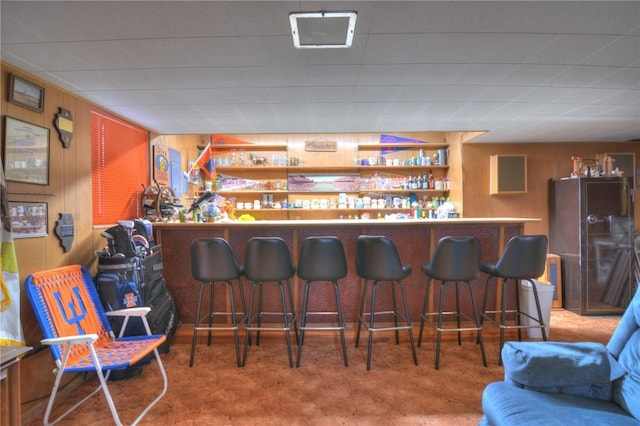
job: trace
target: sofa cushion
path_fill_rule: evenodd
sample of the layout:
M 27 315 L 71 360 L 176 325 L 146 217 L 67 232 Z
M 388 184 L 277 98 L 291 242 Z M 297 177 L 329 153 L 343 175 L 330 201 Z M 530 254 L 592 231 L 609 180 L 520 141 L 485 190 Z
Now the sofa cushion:
M 626 375 L 613 383 L 613 400 L 620 405 L 632 415 L 636 418 L 640 420 L 640 329 L 638 329 L 631 337 L 621 352 L 618 358 L 618 363 L 628 371 Z
M 607 347 L 610 353 L 618 358 L 621 352 L 627 344 L 632 335 L 640 328 L 640 281 L 636 293 L 636 294 L 625 311 L 618 326 L 608 342 Z
M 592 398 L 607 400 L 611 399 L 611 382 L 624 375 L 625 371 L 608 352 L 605 346 L 599 343 L 587 342 L 570 343 L 560 342 L 507 342 L 503 348 L 502 357 L 505 370 L 505 382 L 529 389 L 548 392 L 565 393 Z
M 607 401 L 597 400 L 564 394 L 540 392 L 515 387 L 503 382 L 495 382 L 488 385 L 485 389 L 482 396 L 482 402 L 484 417 L 480 424 L 485 424 L 497 426 L 507 425 L 528 426 L 536 426 L 543 425 L 547 426 L 588 425 L 615 425 L 619 426 L 632 425 L 639 426 L 640 422 L 629 415 L 617 405 Z

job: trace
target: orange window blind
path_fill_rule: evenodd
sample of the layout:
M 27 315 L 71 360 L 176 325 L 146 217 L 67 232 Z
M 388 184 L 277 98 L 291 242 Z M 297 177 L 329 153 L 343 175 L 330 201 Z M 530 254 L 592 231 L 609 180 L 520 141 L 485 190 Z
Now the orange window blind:
M 149 176 L 148 131 L 104 113 L 97 111 L 92 111 L 91 116 L 92 131 L 91 135 L 92 141 L 92 191 L 93 225 L 104 225 L 115 224 L 119 220 L 141 217 L 141 200 L 144 187 L 148 185 Z

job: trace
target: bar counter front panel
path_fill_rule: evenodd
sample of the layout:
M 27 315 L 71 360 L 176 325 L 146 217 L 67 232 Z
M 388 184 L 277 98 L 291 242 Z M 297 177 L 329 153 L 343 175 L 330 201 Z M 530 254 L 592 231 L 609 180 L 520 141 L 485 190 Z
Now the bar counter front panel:
M 412 273 L 405 281 L 412 321 L 419 321 L 425 290 L 426 278 L 421 269 L 421 264 L 430 259 L 435 246 L 439 239 L 445 236 L 477 236 L 481 243 L 483 261 L 497 260 L 506 242 L 512 237 L 523 233 L 524 223 L 538 220 L 532 219 L 497 218 L 493 219 L 408 220 L 394 222 L 377 220 L 279 221 L 268 221 L 190 224 L 174 223 L 155 223 L 153 228 L 157 244 L 161 244 L 164 264 L 164 274 L 169 290 L 177 305 L 179 324 L 193 324 L 200 283 L 193 279 L 191 272 L 190 249 L 191 242 L 196 238 L 219 237 L 228 240 L 240 263 L 244 263 L 246 242 L 253 236 L 282 237 L 286 242 L 297 266 L 299 247 L 305 238 L 313 236 L 337 236 L 344 246 L 348 264 L 348 275 L 339 281 L 343 312 L 348 323 L 356 323 L 362 283 L 355 268 L 355 245 L 358 235 L 382 235 L 391 239 L 397 247 L 402 263 L 412 265 Z M 334 311 L 334 297 L 328 283 L 318 283 L 310 297 L 310 310 L 323 310 Z M 297 313 L 301 308 L 304 283 L 295 275 L 292 281 Z M 264 310 L 279 309 L 280 301 L 276 291 L 265 291 Z M 474 285 L 478 307 L 484 294 L 485 275 L 481 275 Z M 218 286 L 216 293 L 217 308 L 222 308 L 224 303 L 229 303 L 222 286 Z M 391 300 L 389 291 L 385 289 L 378 295 L 378 306 Z M 470 312 L 470 302 L 465 292 L 461 292 L 463 309 Z M 243 287 L 248 303 L 251 284 L 243 278 Z M 439 285 L 431 286 L 434 292 L 432 301 L 439 297 Z M 492 290 L 489 298 L 495 303 L 499 303 Z M 447 294 L 447 301 L 451 302 L 454 296 Z M 309 317 L 309 321 L 328 321 Z M 225 321 L 217 317 L 215 321 Z

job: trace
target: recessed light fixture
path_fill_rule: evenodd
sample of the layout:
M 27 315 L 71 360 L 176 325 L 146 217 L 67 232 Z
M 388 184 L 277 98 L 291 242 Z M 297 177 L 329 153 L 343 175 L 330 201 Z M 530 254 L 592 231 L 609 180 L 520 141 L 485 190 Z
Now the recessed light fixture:
M 354 12 L 313 12 L 309 13 L 291 13 L 289 17 L 294 44 L 295 48 L 346 48 L 351 46 L 354 34 L 357 14 Z

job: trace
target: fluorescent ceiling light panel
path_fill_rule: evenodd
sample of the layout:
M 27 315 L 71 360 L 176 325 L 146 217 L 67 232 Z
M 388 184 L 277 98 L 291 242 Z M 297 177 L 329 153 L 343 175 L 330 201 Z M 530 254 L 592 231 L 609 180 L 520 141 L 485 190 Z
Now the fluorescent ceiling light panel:
M 357 14 L 354 12 L 315 12 L 311 13 L 291 13 L 289 17 L 294 44 L 295 48 L 346 48 L 351 46 L 354 34 Z

